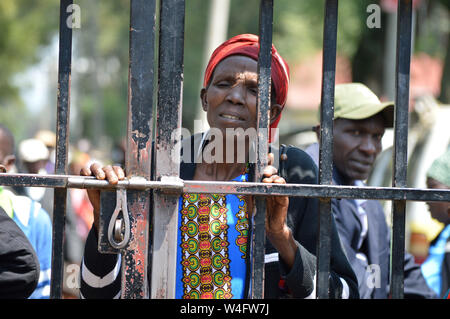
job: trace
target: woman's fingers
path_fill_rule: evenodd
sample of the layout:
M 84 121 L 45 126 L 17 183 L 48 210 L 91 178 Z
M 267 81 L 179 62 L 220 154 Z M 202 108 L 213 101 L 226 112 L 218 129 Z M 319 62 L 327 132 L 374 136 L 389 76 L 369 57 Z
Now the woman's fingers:
M 286 184 L 286 182 L 284 178 L 277 175 L 273 175 L 272 178 L 273 176 L 272 181 L 273 179 L 272 183 L 282 184 Z
M 95 176 L 97 179 L 104 180 L 106 176 L 104 170 L 103 172 L 102 166 L 98 163 L 93 163 L 90 167 L 91 175 Z
M 91 176 L 92 174 L 92 173 L 89 167 L 85 167 L 81 168 L 79 175 L 80 174 L 82 176 Z
M 262 182 L 267 183 L 285 184 L 286 184 L 286 182 L 284 178 L 279 176 L 275 174 L 264 178 L 263 178 Z
M 111 165 L 108 165 L 102 168 L 102 169 L 106 178 L 110 184 L 117 184 L 119 179 L 117 175 L 116 176 L 116 172 Z
M 123 180 L 125 178 L 125 174 L 123 170 L 120 166 L 114 166 L 108 165 L 103 167 L 100 163 L 95 163 L 88 167 L 83 167 L 80 172 L 80 175 L 85 176 L 93 176 L 100 180 L 104 180 L 106 179 L 109 183 L 113 184 L 117 184 L 119 180 Z
M 269 177 L 277 174 L 277 170 L 274 166 L 268 165 L 270 166 L 266 166 L 263 171 L 263 176 L 265 177 Z
M 269 203 L 276 205 L 284 206 L 288 206 L 289 200 L 287 196 L 269 196 L 267 199 Z M 286 184 L 286 182 L 284 178 L 277 175 L 273 175 L 263 179 L 262 182 L 266 183 L 277 184 Z M 269 211 L 269 215 L 273 214 Z
M 123 180 L 125 178 L 125 174 L 123 170 L 120 166 L 113 166 L 113 169 L 115 173 L 118 178 L 118 180 Z
M 108 165 L 103 167 L 100 163 L 94 163 L 89 167 L 83 167 L 80 171 L 80 176 L 93 176 L 100 180 L 106 180 L 112 184 L 117 184 L 119 180 L 123 180 L 125 178 L 125 174 L 123 170 L 120 166 L 114 166 Z M 94 209 L 94 222 L 97 230 L 99 226 L 100 197 L 100 191 L 97 189 L 88 189 L 87 191 L 89 199 Z

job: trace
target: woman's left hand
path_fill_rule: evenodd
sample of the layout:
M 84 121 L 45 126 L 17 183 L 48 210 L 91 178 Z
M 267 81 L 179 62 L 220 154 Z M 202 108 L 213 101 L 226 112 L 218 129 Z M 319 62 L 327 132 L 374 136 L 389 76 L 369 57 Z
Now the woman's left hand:
M 289 202 L 289 196 L 268 196 L 266 202 L 267 211 L 266 214 L 266 232 L 269 239 L 284 238 L 289 233 L 289 229 L 286 223 L 287 213 Z M 284 178 L 279 176 L 276 168 L 272 165 L 274 161 L 274 155 L 269 152 L 269 161 L 268 166 L 266 166 L 263 172 L 263 176 L 262 183 L 287 184 Z
M 277 250 L 281 259 L 284 261 L 290 271 L 294 263 L 297 247 L 291 231 L 286 222 L 289 203 L 289 196 L 268 196 L 266 199 L 266 234 L 271 243 Z M 277 175 L 277 169 L 272 164 L 274 161 L 274 155 L 270 152 L 268 166 L 266 166 L 263 172 L 263 183 L 286 184 L 286 182 L 284 178 Z

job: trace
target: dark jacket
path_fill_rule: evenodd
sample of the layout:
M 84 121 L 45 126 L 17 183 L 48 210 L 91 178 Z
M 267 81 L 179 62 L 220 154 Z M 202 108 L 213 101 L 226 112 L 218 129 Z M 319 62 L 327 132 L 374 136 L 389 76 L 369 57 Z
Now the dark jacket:
M 39 261 L 33 248 L 26 236 L 13 220 L 5 212 L 1 207 L 0 209 L 0 298 L 5 299 L 12 299 L 25 298 L 29 297 L 36 287 L 39 279 L 40 270 L 39 265 Z
M 318 199 L 299 197 L 291 197 L 289 205 L 287 222 L 292 231 L 298 248 L 292 269 L 288 272 L 282 261 L 276 261 L 265 264 L 265 298 L 278 298 L 287 297 L 304 298 L 310 295 L 314 290 L 314 279 L 316 272 L 316 250 L 318 223 Z M 344 286 L 342 279 L 348 286 L 349 298 L 359 298 L 356 277 L 341 247 L 336 227 L 333 220 L 332 246 L 331 253 L 330 298 L 341 298 Z M 288 159 L 285 166 L 287 183 L 317 184 L 317 168 L 309 156 L 298 148 L 290 147 L 286 151 Z M 104 263 L 105 257 L 97 252 L 95 248 L 95 235 L 91 232 L 86 243 L 84 261 L 85 266 L 98 277 L 102 277 L 114 268 L 114 261 L 101 270 L 99 265 Z M 196 165 L 194 160 L 202 135 L 196 135 L 183 142 L 182 150 L 186 151 L 190 142 L 190 154 L 184 158 L 180 165 L 180 178 L 186 180 L 193 180 Z M 84 297 L 100 298 L 106 296 L 116 296 L 118 291 L 108 291 L 94 288 L 86 283 L 82 277 L 81 286 L 81 292 Z M 266 246 L 266 256 L 277 252 L 268 240 Z M 119 287 L 117 281 L 105 287 Z
M 390 250 L 390 230 L 386 222 L 384 211 L 380 203 L 375 200 L 367 200 L 364 205 L 367 213 L 368 225 L 368 230 L 366 238 L 359 252 L 357 247 L 362 228 L 358 215 L 356 202 L 351 199 L 332 199 L 332 208 L 336 221 L 340 237 L 348 258 L 357 276 L 359 285 L 360 298 L 372 298 L 376 299 L 387 298 L 389 293 L 389 272 Z M 435 298 L 436 296 L 432 290 L 428 287 L 422 273 L 419 265 L 415 263 L 412 255 L 405 251 L 404 266 L 404 292 L 405 298 Z M 333 174 L 335 184 L 342 185 L 342 178 L 335 167 Z M 360 251 L 367 256 L 368 262 L 366 262 L 356 256 Z M 376 268 L 367 267 L 374 264 Z

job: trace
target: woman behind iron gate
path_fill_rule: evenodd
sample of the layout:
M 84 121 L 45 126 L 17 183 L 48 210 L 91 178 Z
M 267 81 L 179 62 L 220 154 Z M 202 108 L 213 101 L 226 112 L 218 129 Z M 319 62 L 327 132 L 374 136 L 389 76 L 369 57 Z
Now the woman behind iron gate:
M 208 132 L 183 140 L 180 177 L 185 180 L 220 181 L 249 181 L 249 167 L 252 163 L 251 146 L 255 141 L 250 133 L 242 140 L 229 132 L 255 132 L 257 116 L 257 63 L 259 47 L 257 35 L 241 34 L 226 41 L 213 52 L 205 72 L 204 87 L 199 94 L 210 128 Z M 183 194 L 179 200 L 179 216 L 176 282 L 176 298 L 247 298 L 250 270 L 248 262 L 249 226 L 253 205 L 251 196 L 212 194 Z M 316 262 L 316 245 L 318 225 L 318 199 L 281 196 L 267 196 L 265 279 L 265 298 L 315 298 Z M 120 298 L 120 257 L 101 254 L 97 251 L 97 233 L 100 207 L 98 190 L 87 190 L 94 209 L 94 224 L 87 239 L 81 272 L 81 298 Z M 275 164 L 265 167 L 263 182 L 282 184 L 288 183 L 317 184 L 317 168 L 309 156 L 298 148 L 289 147 L 284 150 L 284 177 L 279 176 Z M 341 248 L 333 219 L 330 281 L 330 298 L 358 298 L 357 280 Z M 289 80 L 289 66 L 272 45 L 272 91 L 270 111 L 270 142 L 281 117 L 281 113 L 286 102 Z M 113 185 L 126 176 L 121 167 L 93 164 L 82 169 L 80 174 L 108 180 Z M 274 147 L 269 155 L 269 164 L 275 163 L 273 155 L 279 153 Z M 227 147 L 231 141 L 233 148 Z

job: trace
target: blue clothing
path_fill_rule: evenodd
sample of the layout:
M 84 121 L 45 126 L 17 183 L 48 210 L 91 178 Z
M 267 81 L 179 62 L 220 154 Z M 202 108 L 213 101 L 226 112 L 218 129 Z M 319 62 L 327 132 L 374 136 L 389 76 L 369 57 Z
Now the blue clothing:
M 434 243 L 430 246 L 429 251 L 429 255 L 425 261 L 421 266 L 422 272 L 426 280 L 428 285 L 438 294 L 436 295 L 441 295 L 442 279 L 442 265 L 444 260 L 446 243 L 450 237 L 450 225 L 447 225 L 441 232 Z
M 245 290 L 246 266 L 246 252 L 248 229 L 247 204 L 243 196 L 233 195 L 184 194 L 180 196 L 179 205 L 180 214 L 178 232 L 177 270 L 176 298 L 210 298 L 243 299 Z M 248 180 L 247 174 L 243 174 L 232 181 L 244 181 Z
M 32 299 L 48 299 L 50 295 L 51 263 L 52 247 L 52 224 L 48 213 L 43 209 L 42 209 L 40 204 L 25 196 L 17 196 L 13 195 L 12 201 L 14 210 L 13 219 L 19 227 L 25 234 L 36 252 L 40 265 L 40 273 L 38 285 L 29 298 Z

